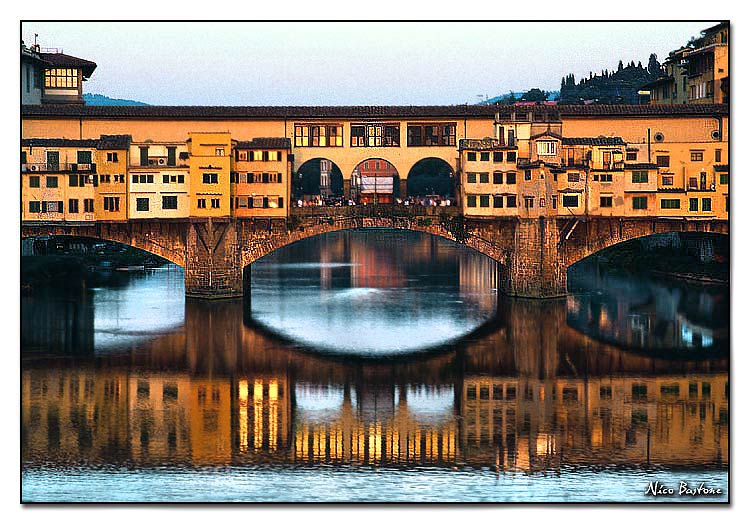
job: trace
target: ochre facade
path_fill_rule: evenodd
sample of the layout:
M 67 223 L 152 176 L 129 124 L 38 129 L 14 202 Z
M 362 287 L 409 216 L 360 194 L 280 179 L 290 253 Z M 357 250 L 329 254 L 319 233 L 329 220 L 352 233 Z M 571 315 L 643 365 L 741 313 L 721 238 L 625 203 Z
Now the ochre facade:
M 728 109 L 726 105 L 675 106 L 588 106 L 488 107 L 484 106 L 251 108 L 127 108 L 24 106 L 22 136 L 23 220 L 64 221 L 207 217 L 288 217 L 295 175 L 310 160 L 325 159 L 340 169 L 344 179 L 344 193 L 348 198 L 351 176 L 370 159 L 384 160 L 393 167 L 403 186 L 414 164 L 431 157 L 444 161 L 456 176 L 456 194 L 466 217 L 606 216 L 640 216 L 725 219 L 728 215 Z M 130 140 L 115 158 L 100 142 L 113 134 Z M 68 200 L 94 198 L 93 213 L 68 212 Z M 71 186 L 67 174 L 90 173 L 92 184 Z M 117 182 L 98 183 L 103 174 L 117 175 Z M 64 202 L 66 210 L 57 210 L 58 204 L 41 207 L 44 202 Z M 46 187 L 48 177 L 58 176 L 57 187 Z

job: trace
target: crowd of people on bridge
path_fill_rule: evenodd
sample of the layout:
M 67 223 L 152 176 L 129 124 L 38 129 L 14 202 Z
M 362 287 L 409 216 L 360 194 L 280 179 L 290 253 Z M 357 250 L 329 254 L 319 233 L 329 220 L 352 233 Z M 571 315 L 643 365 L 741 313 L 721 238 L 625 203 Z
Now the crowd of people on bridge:
M 317 195 L 307 199 L 301 198 L 296 201 L 296 207 L 337 207 L 363 205 L 373 205 L 366 202 L 359 202 L 353 198 L 335 197 L 325 197 Z M 423 197 L 412 196 L 404 198 L 396 198 L 388 205 L 411 206 L 442 207 L 456 205 L 456 200 L 451 198 L 434 195 Z

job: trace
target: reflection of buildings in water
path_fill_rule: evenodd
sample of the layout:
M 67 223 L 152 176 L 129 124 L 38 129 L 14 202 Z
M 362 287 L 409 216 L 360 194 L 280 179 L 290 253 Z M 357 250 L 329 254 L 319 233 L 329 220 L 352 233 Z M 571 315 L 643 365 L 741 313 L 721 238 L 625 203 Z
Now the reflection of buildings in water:
M 467 463 L 487 464 L 493 462 L 501 469 L 529 471 L 559 467 L 563 465 L 634 465 L 657 464 L 673 466 L 708 464 L 726 465 L 728 448 L 728 383 L 726 374 L 703 376 L 698 375 L 686 376 L 538 380 L 486 377 L 466 377 L 462 394 L 461 439 L 460 448 Z
M 486 293 L 489 290 L 498 289 L 498 263 L 488 257 L 471 252 L 461 251 L 459 258 L 459 290 L 461 298 L 465 300 L 468 299 L 478 302 L 483 309 L 491 309 L 495 307 L 496 298 L 491 294 Z
M 21 335 L 22 347 L 26 349 L 39 349 L 64 353 L 93 354 L 94 350 L 94 333 L 95 309 L 89 294 L 83 286 L 79 292 L 75 292 L 73 297 L 66 299 L 41 298 L 38 294 L 31 297 L 22 297 L 21 304 Z
M 381 245 L 385 242 L 384 237 L 391 232 L 384 233 L 376 231 L 370 231 L 366 238 L 352 238 L 350 242 L 350 259 L 352 266 L 350 287 L 355 288 L 398 288 L 406 286 L 406 277 L 402 265 L 398 261 L 391 249 L 376 249 L 371 242 Z
M 233 463 L 286 462 L 358 464 L 471 464 L 509 470 L 538 471 L 568 465 L 727 465 L 728 446 L 728 382 L 726 373 L 646 377 L 542 378 L 466 376 L 457 396 L 452 385 L 324 386 L 302 382 L 293 385 L 285 375 L 253 374 L 234 378 L 199 378 L 177 373 L 139 373 L 101 369 L 24 370 L 23 374 L 22 431 L 24 461 L 159 464 L 185 462 L 197 465 L 221 465 Z
M 444 402 L 444 388 L 422 388 L 385 387 L 374 391 L 358 391 L 353 388 L 342 388 L 332 403 L 330 392 L 324 393 L 322 400 L 325 406 L 337 406 L 338 410 L 330 411 L 321 417 L 311 414 L 305 408 L 295 411 L 294 426 L 295 433 L 293 455 L 295 461 L 353 464 L 427 464 L 454 463 L 456 458 L 456 422 L 453 416 L 432 417 L 435 405 Z M 312 405 L 309 385 L 302 393 L 308 398 L 304 405 Z M 453 396 L 451 387 L 449 412 L 452 416 Z
M 656 349 L 691 348 L 708 348 L 712 346 L 717 337 L 726 338 L 724 330 L 716 330 L 707 326 L 702 326 L 688 320 L 684 314 L 675 310 L 673 317 L 665 317 L 659 310 L 663 308 L 658 300 L 639 305 L 630 302 L 620 296 L 608 302 L 600 297 L 582 296 L 569 296 L 567 300 L 568 306 L 568 323 L 585 333 L 599 338 L 629 347 Z

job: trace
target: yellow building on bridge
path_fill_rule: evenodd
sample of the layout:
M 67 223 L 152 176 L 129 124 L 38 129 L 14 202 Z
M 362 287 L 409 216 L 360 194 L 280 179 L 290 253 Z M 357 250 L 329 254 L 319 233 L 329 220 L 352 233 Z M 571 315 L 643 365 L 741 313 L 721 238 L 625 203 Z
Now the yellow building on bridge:
M 409 173 L 420 162 L 430 158 L 455 177 L 455 196 L 465 215 L 472 218 L 561 216 L 632 216 L 727 219 L 728 213 L 728 106 L 719 104 L 673 106 L 536 106 L 282 107 L 102 107 L 63 105 L 22 106 L 22 216 L 24 221 L 114 221 L 143 218 L 238 217 L 288 217 L 296 175 L 307 162 L 323 158 L 340 169 L 344 182 L 344 196 L 349 197 L 349 182 L 358 165 L 369 159 L 386 160 L 397 171 L 403 198 Z M 106 142 L 112 136 L 121 137 L 118 144 Z

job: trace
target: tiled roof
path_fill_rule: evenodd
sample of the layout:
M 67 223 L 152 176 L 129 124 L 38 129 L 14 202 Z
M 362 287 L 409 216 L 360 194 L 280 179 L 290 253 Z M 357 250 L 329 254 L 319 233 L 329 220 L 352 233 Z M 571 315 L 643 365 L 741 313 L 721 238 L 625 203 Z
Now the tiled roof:
M 101 135 L 96 149 L 103 150 L 127 150 L 130 146 L 132 139 L 131 135 Z
M 563 137 L 559 134 L 548 130 L 531 136 L 530 137 L 531 140 L 545 136 L 550 136 L 554 138 L 561 139 L 562 141 Z
M 729 172 L 729 165 L 717 165 L 719 164 L 713 166 L 716 172 Z
M 69 147 L 92 148 L 96 148 L 99 142 L 99 139 L 85 139 L 81 140 L 75 139 L 53 138 L 32 138 L 30 139 L 22 139 L 21 142 L 22 147 Z
M 289 138 L 279 137 L 258 137 L 248 141 L 238 141 L 236 147 L 239 149 L 291 149 L 291 141 Z
M 562 139 L 562 145 L 580 145 L 605 146 L 626 145 L 626 144 L 621 137 L 607 137 L 602 136 L 598 137 L 566 137 Z
M 54 67 L 81 68 L 84 78 L 89 78 L 96 68 L 97 64 L 91 61 L 68 55 L 61 53 L 40 53 L 40 57 Z
M 511 113 L 519 110 L 511 106 L 474 105 L 434 106 L 95 106 L 59 104 L 22 105 L 22 117 L 79 118 L 148 119 L 194 119 L 201 120 L 224 119 L 228 120 L 263 119 L 304 119 L 308 120 L 342 118 L 350 119 L 427 118 L 493 118 L 498 111 L 502 118 L 510 118 Z M 641 117 L 655 116 L 728 115 L 728 104 L 683 104 L 679 105 L 594 105 L 528 106 L 524 110 L 564 117 L 626 116 Z

